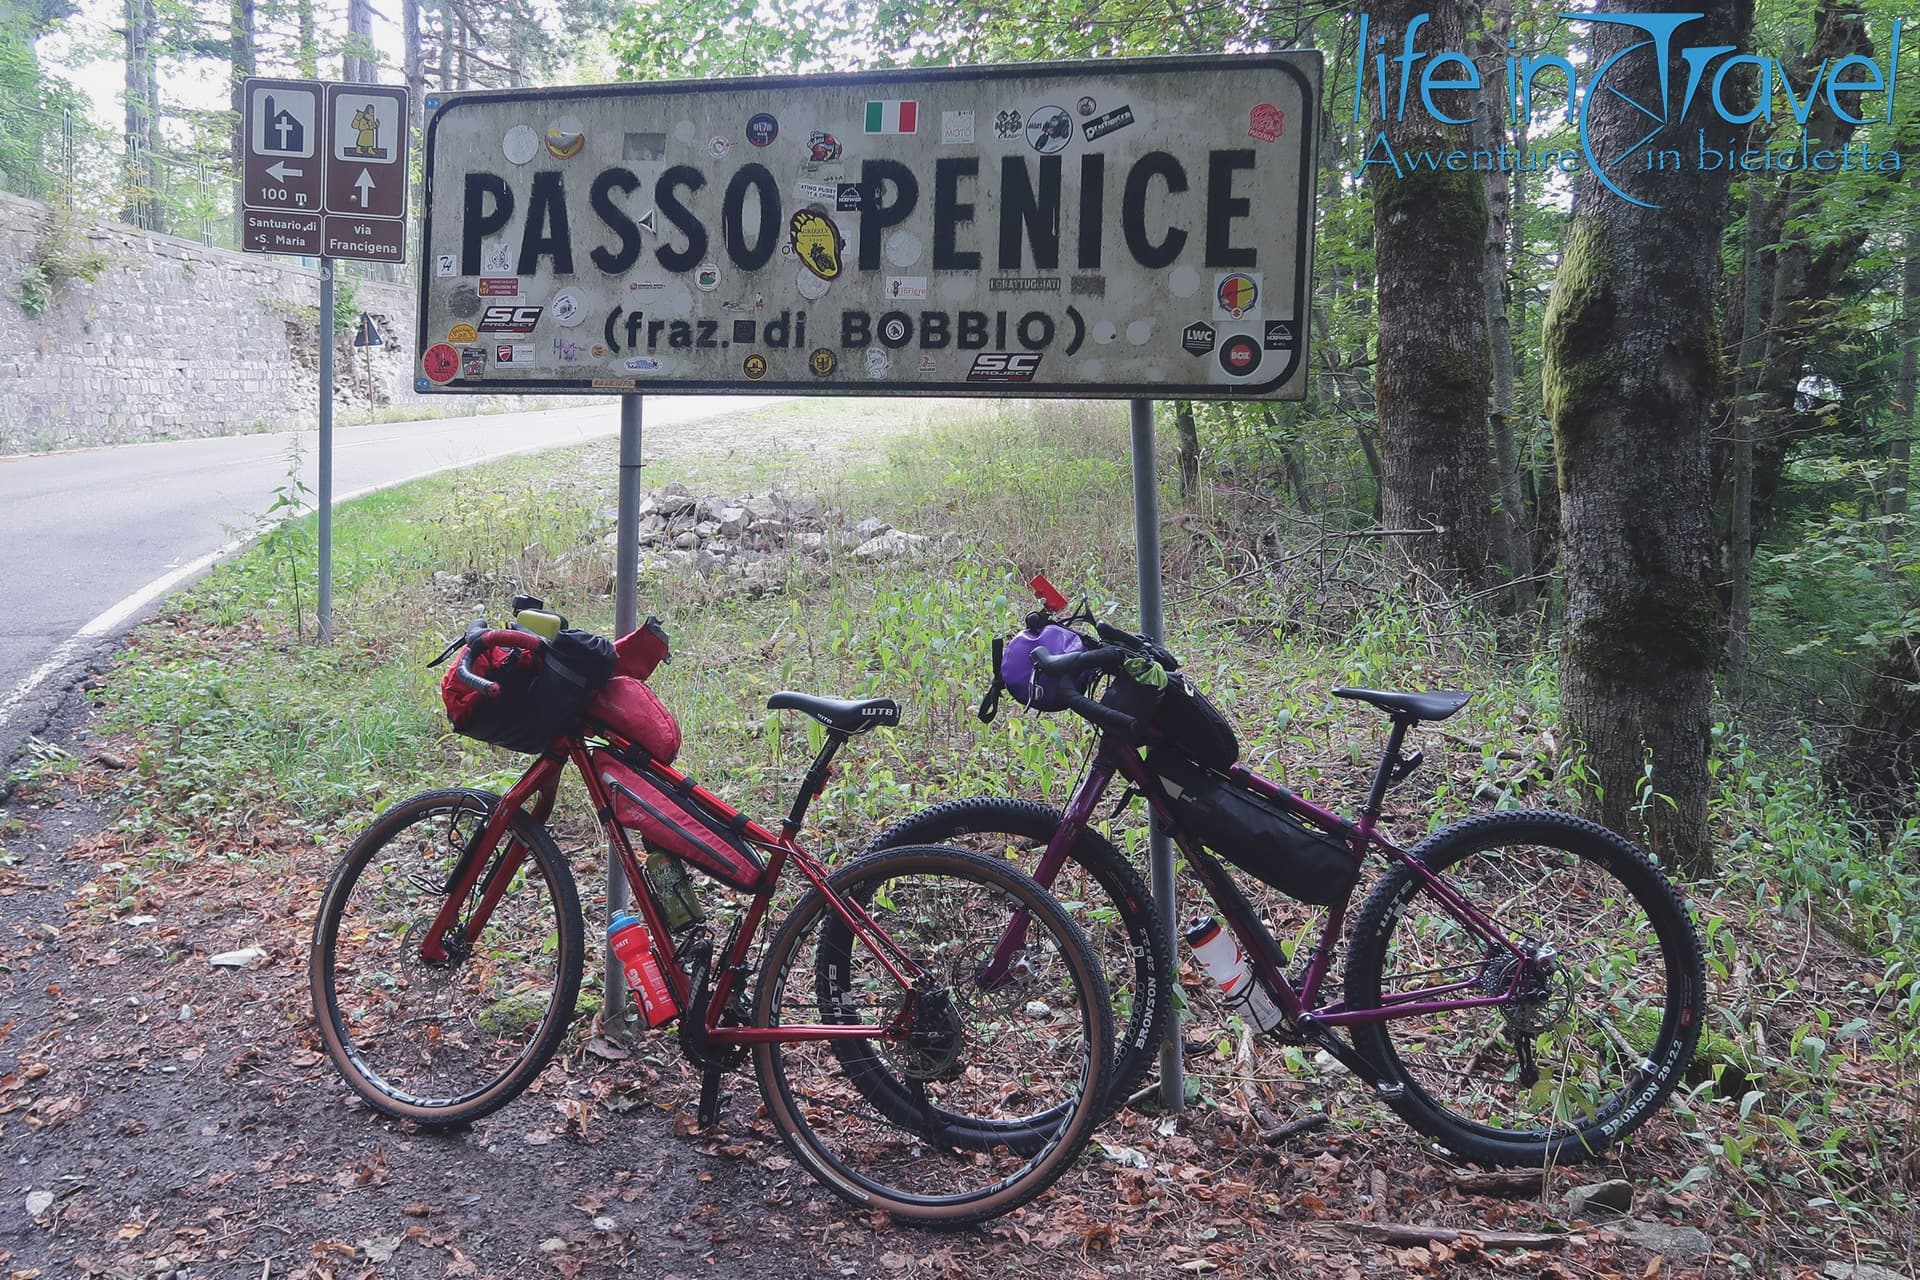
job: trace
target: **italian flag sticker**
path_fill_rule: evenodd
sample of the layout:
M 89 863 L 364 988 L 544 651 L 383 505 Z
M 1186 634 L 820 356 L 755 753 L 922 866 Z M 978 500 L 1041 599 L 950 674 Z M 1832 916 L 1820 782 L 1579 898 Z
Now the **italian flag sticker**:
M 877 101 L 871 100 L 866 103 L 865 114 L 865 132 L 871 134 L 914 134 L 917 130 L 917 102 L 912 100 Z

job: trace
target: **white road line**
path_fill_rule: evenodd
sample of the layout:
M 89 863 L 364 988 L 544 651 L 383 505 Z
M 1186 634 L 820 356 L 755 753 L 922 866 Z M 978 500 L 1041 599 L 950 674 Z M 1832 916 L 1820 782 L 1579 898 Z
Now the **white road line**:
M 4 728 L 27 697 L 42 683 L 65 668 L 84 644 L 114 630 L 157 599 L 235 553 L 276 526 L 277 521 L 265 523 L 252 532 L 153 580 L 88 621 L 0 703 L 0 728 Z M 526 453 L 575 446 L 606 435 L 617 434 L 617 426 L 608 430 L 594 429 L 591 435 L 562 444 L 540 443 L 504 448 L 445 466 L 434 467 L 334 496 L 334 507 L 375 492 L 432 476 Z

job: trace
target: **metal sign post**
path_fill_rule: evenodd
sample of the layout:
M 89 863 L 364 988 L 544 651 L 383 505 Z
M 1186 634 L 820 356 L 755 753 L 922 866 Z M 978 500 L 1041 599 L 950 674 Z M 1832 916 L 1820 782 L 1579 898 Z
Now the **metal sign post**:
M 1136 537 L 1139 616 L 1142 634 L 1156 642 L 1164 641 L 1157 477 L 1152 400 L 1136 399 L 1129 401 Z M 1176 891 L 1171 843 L 1156 818 L 1149 816 L 1150 886 L 1169 939 L 1178 938 Z M 1181 1049 L 1179 1009 L 1176 1004 L 1160 1053 L 1160 1099 L 1163 1109 L 1176 1111 L 1184 1108 L 1184 1064 Z
M 323 644 L 332 639 L 332 410 L 335 292 L 334 261 L 323 255 L 320 259 L 319 365 L 317 519 L 318 528 L 316 637 Z
M 615 634 L 623 636 L 637 628 L 638 516 L 642 462 L 642 395 L 627 394 L 620 397 L 621 425 L 616 523 Z M 604 1031 L 615 1033 L 625 1030 L 625 1020 L 606 1016 L 605 1009 L 627 1009 L 624 971 L 609 945 L 605 957 L 605 1001 L 601 1020 Z M 611 848 L 608 857 L 608 921 L 628 905 L 629 895 L 624 871 Z
M 402 87 L 251 77 L 242 86 L 244 132 L 243 251 L 318 256 L 320 278 L 317 520 L 318 524 L 316 636 L 324 642 L 332 638 L 332 427 L 335 259 L 346 258 L 404 263 L 409 131 L 406 127 L 408 91 Z M 358 346 L 381 341 L 364 319 Z

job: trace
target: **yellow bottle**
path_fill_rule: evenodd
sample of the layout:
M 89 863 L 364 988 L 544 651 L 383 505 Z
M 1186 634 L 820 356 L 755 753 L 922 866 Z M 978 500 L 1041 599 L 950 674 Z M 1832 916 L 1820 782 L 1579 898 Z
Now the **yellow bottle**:
M 522 609 L 515 614 L 515 624 L 525 630 L 551 641 L 556 638 L 565 621 L 562 615 L 538 609 Z

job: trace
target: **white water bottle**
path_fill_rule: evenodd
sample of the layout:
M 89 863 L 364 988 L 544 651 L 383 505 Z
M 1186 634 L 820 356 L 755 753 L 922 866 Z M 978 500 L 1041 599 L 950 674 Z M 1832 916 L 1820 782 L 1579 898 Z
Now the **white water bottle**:
M 1222 989 L 1229 1007 L 1260 1031 L 1270 1031 L 1282 1024 L 1283 1016 L 1264 986 L 1255 979 L 1235 940 L 1213 916 L 1196 919 L 1182 935 L 1208 973 Z

